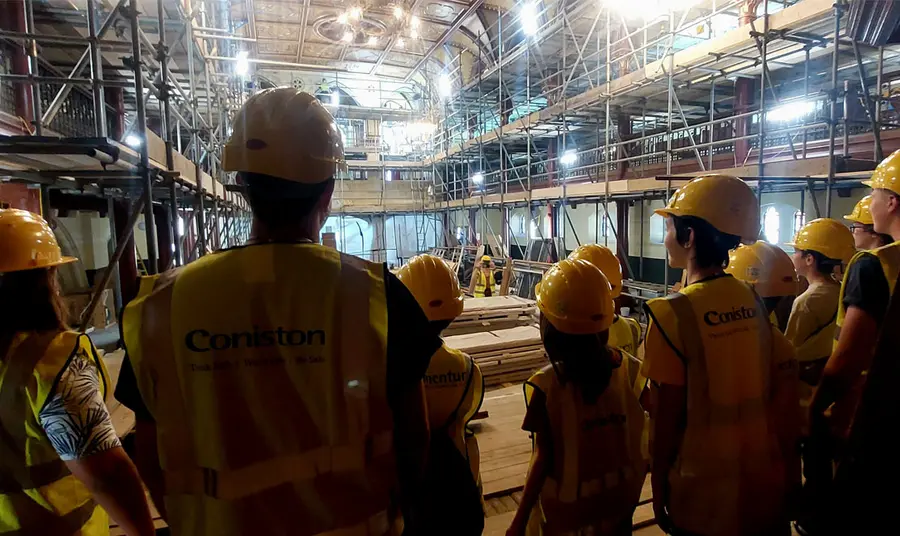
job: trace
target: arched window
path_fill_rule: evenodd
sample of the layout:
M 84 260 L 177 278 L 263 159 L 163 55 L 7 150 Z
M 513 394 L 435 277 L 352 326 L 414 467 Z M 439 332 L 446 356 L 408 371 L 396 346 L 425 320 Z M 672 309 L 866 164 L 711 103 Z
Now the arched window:
M 771 244 L 778 244 L 780 227 L 779 212 L 775 207 L 771 206 L 765 210 L 763 221 L 763 233 L 765 240 Z

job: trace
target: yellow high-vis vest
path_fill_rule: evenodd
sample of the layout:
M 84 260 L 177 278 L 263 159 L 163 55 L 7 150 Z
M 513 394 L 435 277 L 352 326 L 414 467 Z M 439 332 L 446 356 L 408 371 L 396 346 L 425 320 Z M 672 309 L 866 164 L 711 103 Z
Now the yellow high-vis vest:
M 637 320 L 616 315 L 615 319 L 609 329 L 609 337 L 608 344 L 610 347 L 622 349 L 627 353 L 635 356 L 640 345 L 641 330 L 640 325 Z
M 649 301 L 648 306 L 653 322 L 685 364 L 687 399 L 686 425 L 676 461 L 669 475 L 670 493 L 668 508 L 673 522 L 680 530 L 710 536 L 730 536 L 762 533 L 777 524 L 784 513 L 787 488 L 785 462 L 780 449 L 777 431 L 771 422 L 773 382 L 773 372 L 780 367 L 796 367 L 796 362 L 774 363 L 773 331 L 764 307 L 750 287 L 730 276 L 689 284 L 676 294 Z
M 259 244 L 208 255 L 178 270 L 143 280 L 138 297 L 125 309 L 123 324 L 124 337 L 143 398 L 156 421 L 161 465 L 165 475 L 167 519 L 175 534 L 234 536 L 260 534 L 384 536 L 398 534 L 403 525 L 395 502 L 397 487 L 392 417 L 386 393 L 387 310 L 382 266 L 314 244 Z
M 893 295 L 900 269 L 900 240 L 873 250 L 858 252 L 851 260 L 847 267 L 841 289 L 834 339 L 834 348 L 836 349 L 846 314 L 846 309 L 844 305 L 844 293 L 851 266 L 866 254 L 872 254 L 878 258 L 889 287 L 889 295 Z M 831 409 L 832 416 L 831 421 L 832 429 L 844 434 L 849 433 L 850 428 L 864 388 L 865 383 L 866 369 L 843 398 L 835 402 Z
M 52 446 L 38 420 L 39 414 L 53 390 L 57 379 L 76 349 L 93 358 L 101 374 L 104 398 L 108 387 L 108 373 L 87 337 L 74 332 L 52 332 L 17 333 L 5 357 L 0 358 L 0 534 L 21 535 L 56 535 L 97 536 L 109 533 L 109 522 L 106 512 L 96 504 L 87 488 L 71 474 Z
M 491 296 L 498 296 L 499 291 L 493 276 L 493 272 L 490 271 L 487 273 L 479 267 L 475 267 L 475 278 L 474 297 L 479 298 L 486 296 L 486 290 L 489 284 L 491 288 Z
M 460 452 L 469 462 L 473 477 L 481 490 L 480 469 L 480 453 L 474 433 L 467 433 L 466 425 L 477 412 L 483 402 L 484 392 L 484 380 L 480 369 L 471 357 L 461 351 L 442 345 L 432 357 L 424 379 L 429 419 L 433 431 L 437 428 L 446 425 L 446 431 Z
M 647 460 L 642 450 L 642 435 L 646 417 L 633 390 L 624 365 L 614 369 L 608 387 L 593 404 L 585 403 L 581 395 L 570 383 L 563 385 L 552 366 L 548 365 L 531 377 L 526 384 L 526 400 L 529 404 L 534 386 L 545 394 L 554 454 L 552 466 L 540 494 L 540 509 L 543 513 L 542 531 L 546 535 L 565 534 L 583 529 L 594 529 L 601 535 L 630 518 L 638 502 L 647 471 Z

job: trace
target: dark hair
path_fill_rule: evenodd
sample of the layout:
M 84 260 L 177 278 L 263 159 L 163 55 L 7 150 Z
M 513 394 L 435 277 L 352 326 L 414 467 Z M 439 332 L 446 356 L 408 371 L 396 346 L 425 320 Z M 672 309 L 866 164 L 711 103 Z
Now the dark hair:
M 705 220 L 690 216 L 672 216 L 678 243 L 684 246 L 690 238 L 690 231 L 693 230 L 697 264 L 699 268 L 719 267 L 724 268 L 729 260 L 729 251 L 735 248 L 740 244 L 741 238 L 738 236 L 720 232 Z
M 552 364 L 562 383 L 572 382 L 586 403 L 593 404 L 608 387 L 613 369 L 612 357 L 607 346 L 609 331 L 592 334 L 580 335 L 566 334 L 556 329 L 542 313 L 540 319 L 541 333 L 545 349 Z
M 831 276 L 835 273 L 835 269 L 841 266 L 842 261 L 838 259 L 832 259 L 816 251 L 810 250 L 801 250 L 802 255 L 811 255 L 815 262 L 815 269 L 822 274 L 827 276 Z
M 238 180 L 244 187 L 244 195 L 255 217 L 267 225 L 274 227 L 280 227 L 301 222 L 308 217 L 324 193 L 334 181 L 334 177 L 318 184 L 306 184 L 257 173 L 239 172 Z
M 56 267 L 51 267 L 0 274 L 0 350 L 5 353 L 15 334 L 21 332 L 63 330 L 67 329 L 67 313 L 59 292 Z

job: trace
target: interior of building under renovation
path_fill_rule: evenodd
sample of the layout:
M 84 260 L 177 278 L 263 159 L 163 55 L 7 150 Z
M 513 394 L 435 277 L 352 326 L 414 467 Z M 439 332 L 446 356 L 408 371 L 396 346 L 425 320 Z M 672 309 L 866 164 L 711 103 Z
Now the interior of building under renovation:
M 398 268 L 416 254 L 433 252 L 451 264 L 470 297 L 474 288 L 473 267 L 486 255 L 492 258 L 498 291 L 492 303 L 466 300 L 466 313 L 446 331 L 447 343 L 468 351 L 481 366 L 488 386 L 482 411 L 470 425 L 479 436 L 488 534 L 504 534 L 520 496 L 533 446 L 520 428 L 523 411 L 521 382 L 546 362 L 535 323 L 534 286 L 549 267 L 582 244 L 599 243 L 617 252 L 626 279 L 619 305 L 647 328 L 642 303 L 665 294 L 682 276 L 666 262 L 664 217 L 654 214 L 686 180 L 712 172 L 747 180 L 759 197 L 761 238 L 785 249 L 804 222 L 821 217 L 843 218 L 867 191 L 863 184 L 881 160 L 900 147 L 900 52 L 852 2 L 835 0 L 20 0 L 0 2 L 0 203 L 42 214 L 52 225 L 64 252 L 81 260 L 61 269 L 63 291 L 78 322 L 107 351 L 110 369 L 116 371 L 117 317 L 136 290 L 138 274 L 154 274 L 248 240 L 252 216 L 231 175 L 222 170 L 221 156 L 233 116 L 247 98 L 265 87 L 293 86 L 317 96 L 336 118 L 344 143 L 348 167 L 338 182 L 321 241 L 343 252 Z M 633 521 L 638 534 L 656 534 L 648 487 Z M 134 426 L 126 408 L 115 407 L 112 414 L 122 436 Z

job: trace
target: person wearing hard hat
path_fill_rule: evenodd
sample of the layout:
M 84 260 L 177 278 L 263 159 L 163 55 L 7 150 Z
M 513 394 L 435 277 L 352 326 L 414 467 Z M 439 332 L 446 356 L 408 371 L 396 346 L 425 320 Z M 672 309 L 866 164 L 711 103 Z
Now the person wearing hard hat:
M 818 384 L 823 369 L 830 355 L 835 332 L 840 290 L 839 275 L 843 265 L 848 262 L 855 252 L 853 236 L 849 229 L 837 220 L 825 218 L 811 220 L 799 230 L 793 242 L 787 245 L 796 248 L 792 258 L 797 272 L 809 282 L 809 286 L 794 302 L 785 335 L 794 346 L 799 364 L 801 384 L 801 401 L 805 412 L 814 387 Z
M 137 409 L 145 431 L 137 434 L 157 438 L 159 454 L 155 467 L 152 452 L 141 468 L 156 503 L 175 536 L 187 535 L 328 534 L 394 535 L 405 529 L 416 532 L 412 506 L 424 463 L 429 435 L 423 381 L 429 360 L 441 344 L 411 293 L 387 268 L 319 245 L 320 230 L 328 215 L 336 177 L 345 166 L 341 136 L 331 114 L 313 96 L 289 87 L 256 92 L 239 109 L 223 153 L 223 171 L 233 171 L 254 216 L 248 244 L 208 255 L 181 268 L 142 280 L 138 296 L 124 309 L 123 335 L 141 397 L 137 398 L 119 382 L 120 400 Z
M 750 245 L 740 245 L 729 253 L 729 263 L 724 272 L 750 285 L 762 299 L 772 325 L 784 332 L 787 325 L 791 306 L 799 290 L 798 276 L 791 258 L 780 248 L 762 241 L 758 241 Z
M 430 449 L 420 500 L 419 525 L 424 534 L 464 536 L 480 536 L 484 528 L 484 513 L 482 504 L 478 446 L 474 433 L 465 426 L 479 410 L 484 397 L 484 380 L 479 367 L 470 356 L 443 344 L 432 357 L 425 375 L 425 388 L 431 433 Z M 397 275 L 413 295 L 427 316 L 434 334 L 438 337 L 463 310 L 463 295 L 456 275 L 441 258 L 427 254 L 414 257 L 400 269 Z M 453 512 L 452 516 L 445 516 L 447 511 Z
M 568 256 L 569 260 L 584 260 L 599 268 L 607 278 L 611 287 L 611 295 L 614 300 L 621 295 L 623 288 L 623 276 L 620 262 L 616 256 L 609 248 L 596 244 L 588 244 L 579 247 Z M 615 314 L 614 320 L 609 330 L 609 346 L 622 349 L 632 356 L 636 355 L 640 343 L 641 331 L 640 325 L 637 320 Z
M 485 254 L 481 259 L 481 263 L 474 268 L 474 276 L 475 283 L 473 295 L 477 298 L 494 296 L 498 295 L 498 290 L 494 276 L 494 271 L 492 265 L 492 258 Z
M 522 429 L 533 433 L 535 448 L 521 500 L 507 536 L 525 535 L 531 515 L 535 515 L 544 535 L 592 534 L 631 535 L 633 513 L 639 500 L 647 469 L 647 460 L 641 448 L 645 416 L 622 363 L 628 356 L 622 351 L 607 345 L 614 314 L 609 282 L 597 267 L 585 261 L 566 259 L 551 267 L 544 275 L 537 291 L 541 335 L 550 363 L 525 382 L 527 410 Z
M 870 208 L 872 199 L 872 195 L 866 195 L 855 205 L 852 213 L 843 217 L 850 222 L 850 229 L 853 234 L 855 246 L 857 250 L 872 250 L 883 246 L 889 244 L 894 241 L 890 235 L 879 233 L 874 230 L 874 226 Z
M 664 241 L 672 268 L 686 269 L 686 284 L 679 293 L 647 302 L 651 321 L 644 343 L 644 374 L 651 380 L 652 460 L 653 510 L 662 529 L 670 532 L 714 536 L 779 534 L 789 530 L 789 496 L 798 491 L 800 480 L 798 440 L 797 366 L 790 343 L 769 323 L 765 307 L 749 286 L 724 272 L 730 250 L 742 243 L 755 243 L 759 233 L 759 204 L 751 188 L 738 178 L 713 174 L 689 181 L 674 194 L 667 206 L 655 212 L 666 217 L 667 233 Z
M 142 484 L 133 463 L 125 453 L 113 427 L 105 402 L 110 376 L 88 336 L 67 329 L 57 276 L 58 266 L 78 260 L 63 256 L 51 228 L 40 216 L 24 210 L 0 209 L 0 320 L 0 496 L 0 534 L 62 536 L 108 536 L 110 516 L 131 536 L 153 536 L 154 530 Z
M 823 450 L 833 450 L 833 443 L 850 448 L 840 459 L 835 479 L 838 502 L 827 506 L 828 523 L 842 525 L 850 515 L 858 520 L 857 511 L 870 512 L 871 505 L 883 503 L 879 496 L 881 485 L 872 487 L 882 472 L 895 469 L 896 452 L 892 439 L 876 444 L 869 441 L 861 452 L 857 443 L 844 444 L 851 430 L 886 315 L 900 272 L 900 151 L 896 151 L 881 162 L 873 173 L 870 181 L 863 182 L 872 189 L 869 207 L 874 232 L 890 236 L 894 242 L 872 250 L 856 252 L 847 266 L 840 291 L 834 346 L 810 406 L 811 441 Z M 897 326 L 884 326 L 893 330 Z M 825 414 L 830 408 L 830 417 Z

